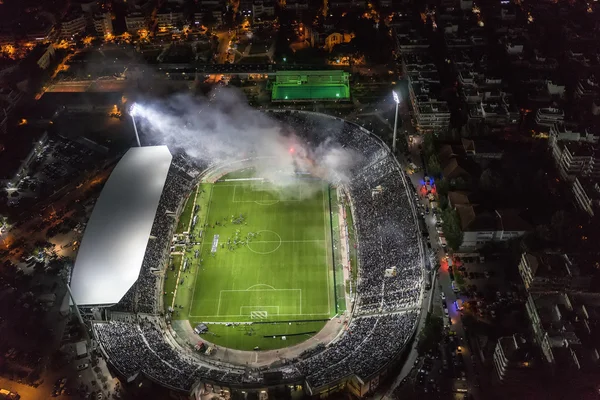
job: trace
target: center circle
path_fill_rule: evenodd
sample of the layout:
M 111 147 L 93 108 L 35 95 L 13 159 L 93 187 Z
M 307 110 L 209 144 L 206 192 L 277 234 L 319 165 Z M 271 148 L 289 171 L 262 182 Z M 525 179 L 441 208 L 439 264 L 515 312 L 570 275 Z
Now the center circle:
M 277 233 L 273 231 L 269 230 L 260 230 L 255 233 L 259 234 L 251 241 L 248 241 L 246 245 L 250 251 L 259 254 L 269 254 L 274 252 L 280 248 L 282 241 L 281 236 Z

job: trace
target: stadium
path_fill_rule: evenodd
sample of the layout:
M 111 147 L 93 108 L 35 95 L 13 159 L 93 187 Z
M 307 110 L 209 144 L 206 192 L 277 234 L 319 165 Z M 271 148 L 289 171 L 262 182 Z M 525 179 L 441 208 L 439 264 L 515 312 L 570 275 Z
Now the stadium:
M 128 382 L 144 377 L 188 398 L 247 398 L 249 392 L 257 398 L 319 397 L 344 389 L 361 398 L 377 389 L 379 382 L 402 364 L 402 355 L 414 337 L 421 313 L 424 255 L 412 193 L 401 168 L 384 143 L 360 126 L 328 115 L 302 111 L 266 111 L 269 117 L 293 131 L 297 137 L 316 148 L 332 141 L 355 156 L 349 176 L 325 180 L 325 172 L 290 145 L 289 151 L 294 161 L 294 174 L 278 175 L 276 162 L 241 153 L 239 159 L 220 163 L 197 161 L 161 145 L 131 148 L 117 164 L 96 203 L 85 232 L 70 281 L 71 299 L 79 316 L 88 321 L 93 339 L 115 372 Z M 273 164 L 272 172 L 263 167 Z

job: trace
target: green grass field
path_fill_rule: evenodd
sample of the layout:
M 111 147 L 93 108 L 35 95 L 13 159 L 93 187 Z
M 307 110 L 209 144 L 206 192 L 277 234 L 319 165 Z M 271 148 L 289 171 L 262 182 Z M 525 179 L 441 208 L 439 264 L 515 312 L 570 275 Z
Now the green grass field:
M 174 319 L 188 319 L 193 326 L 200 322 L 253 322 L 253 325 L 230 327 L 214 324 L 209 325 L 210 333 L 205 339 L 223 346 L 249 350 L 256 346 L 266 349 L 285 347 L 307 339 L 320 330 L 326 321 L 336 313 L 331 237 L 330 192 L 327 183 L 313 179 L 298 179 L 283 189 L 265 181 L 244 179 L 235 181 L 223 180 L 214 184 L 203 183 L 199 189 L 195 204 L 199 205 L 198 223 L 192 231 L 196 244 L 190 245 L 184 257 L 188 260 L 187 271 L 177 274 L 185 259 L 173 258 L 177 270 L 169 271 L 165 287 L 165 306 L 177 305 Z M 247 170 L 228 175 L 225 179 L 246 178 L 254 175 Z M 179 283 L 174 301 L 170 289 L 178 277 Z M 344 311 L 343 297 L 338 294 L 339 309 Z M 191 219 L 183 211 L 182 218 Z M 289 335 L 284 342 L 281 335 Z M 194 207 L 186 204 L 185 210 Z

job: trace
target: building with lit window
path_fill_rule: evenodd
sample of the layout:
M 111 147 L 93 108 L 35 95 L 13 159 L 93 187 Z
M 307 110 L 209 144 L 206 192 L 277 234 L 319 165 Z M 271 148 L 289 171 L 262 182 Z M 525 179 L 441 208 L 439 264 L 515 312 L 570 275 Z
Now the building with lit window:
M 550 128 L 556 124 L 562 122 L 564 119 L 564 110 L 557 108 L 550 107 L 548 108 L 541 108 L 537 110 L 535 120 L 537 125 L 546 127 Z
M 508 389 L 513 388 L 520 392 L 524 391 L 530 394 L 535 390 L 536 381 L 535 380 L 540 374 L 541 370 L 540 361 L 536 359 L 537 351 L 522 335 L 516 334 L 499 338 L 495 347 L 493 358 L 494 375 L 492 382 L 503 386 L 504 392 Z
M 112 21 L 110 13 L 105 13 L 101 14 L 94 15 L 94 27 L 98 36 L 105 37 L 113 34 L 113 28 Z
M 592 217 L 597 213 L 600 208 L 600 180 L 593 180 L 585 178 L 576 177 L 573 182 L 572 191 L 577 204 L 580 208 L 582 210 Z
M 522 236 L 533 228 L 520 217 L 515 210 L 487 210 L 478 205 L 464 204 L 460 204 L 455 207 L 458 214 L 463 234 L 463 241 L 461 246 L 461 250 L 474 250 L 482 247 L 486 244 L 492 242 L 505 242 Z
M 156 21 L 160 32 L 161 31 L 167 31 L 175 29 L 177 25 L 183 23 L 183 14 L 182 10 L 178 7 L 174 7 L 169 5 L 168 7 L 164 7 L 156 13 Z
M 61 27 L 61 36 L 65 39 L 71 40 L 76 36 L 84 33 L 86 28 L 86 20 L 81 10 L 79 9 L 71 9 L 63 19 Z
M 146 29 L 148 26 L 146 19 L 143 14 L 139 12 L 134 12 L 136 13 L 131 13 L 126 16 L 125 19 L 127 31 L 130 33 L 137 33 L 139 30 Z
M 600 153 L 596 145 L 584 142 L 578 142 L 566 141 L 556 143 L 552 150 L 552 154 L 560 175 L 563 179 L 572 180 L 576 177 L 588 177 L 596 179 L 600 178 Z
M 556 292 L 568 290 L 583 290 L 589 287 L 589 280 L 580 277 L 579 268 L 575 266 L 566 254 L 546 252 L 539 254 L 535 254 L 526 252 L 522 254 L 518 269 L 524 285 L 529 292 Z

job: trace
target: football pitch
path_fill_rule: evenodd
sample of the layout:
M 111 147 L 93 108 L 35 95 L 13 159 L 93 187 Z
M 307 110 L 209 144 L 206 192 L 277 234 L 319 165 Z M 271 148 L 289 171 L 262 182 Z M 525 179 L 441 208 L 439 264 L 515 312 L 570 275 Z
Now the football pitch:
M 165 306 L 176 305 L 173 319 L 188 319 L 193 326 L 199 322 L 210 323 L 251 322 L 255 324 L 268 323 L 272 328 L 261 326 L 258 330 L 264 336 L 284 334 L 291 336 L 287 344 L 260 346 L 276 348 L 296 343 L 310 337 L 338 310 L 345 310 L 345 304 L 337 304 L 344 295 L 335 293 L 332 246 L 331 197 L 336 192 L 322 181 L 308 176 L 300 176 L 282 187 L 255 177 L 246 170 L 226 176 L 216 183 L 202 183 L 190 197 L 184 209 L 195 208 L 189 217 L 188 227 L 196 215 L 196 225 L 190 230 L 192 241 L 182 253 L 173 255 L 174 272 L 169 272 L 164 291 L 170 294 L 168 286 L 177 283 L 176 297 L 165 295 Z M 256 344 L 256 340 L 241 339 L 232 341 L 208 336 L 206 340 L 239 348 L 246 348 Z M 236 330 L 240 336 L 249 336 L 247 329 Z M 221 335 L 225 328 L 212 325 Z M 226 331 L 235 336 L 234 330 Z

